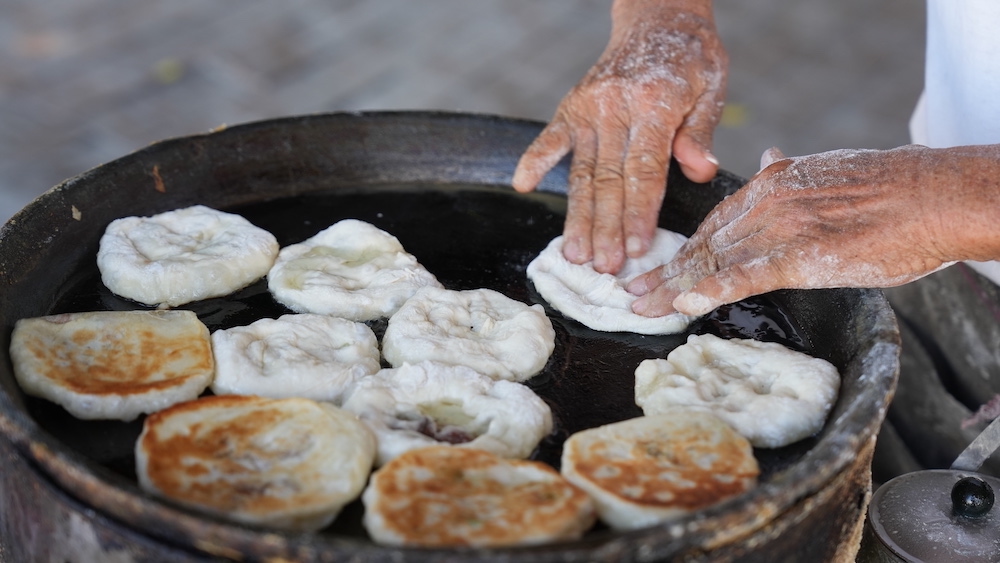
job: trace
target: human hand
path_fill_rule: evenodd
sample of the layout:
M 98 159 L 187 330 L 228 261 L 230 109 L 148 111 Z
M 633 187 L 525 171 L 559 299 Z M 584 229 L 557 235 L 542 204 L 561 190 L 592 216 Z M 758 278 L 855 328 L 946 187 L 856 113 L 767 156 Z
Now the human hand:
M 522 193 L 534 189 L 549 170 L 570 151 L 574 152 L 569 179 L 569 199 L 564 234 L 564 255 L 577 265 L 593 260 L 595 269 L 606 274 L 619 271 L 626 257 L 640 257 L 649 249 L 664 196 L 671 153 L 678 161 L 687 178 L 702 183 L 714 177 L 719 163 L 710 152 L 713 132 L 721 115 L 726 78 L 727 56 L 717 36 L 708 0 L 616 0 L 612 13 L 613 25 L 611 40 L 597 63 L 561 102 L 552 120 L 520 159 L 513 178 L 513 187 Z
M 998 232 L 993 218 L 998 202 L 996 179 L 991 186 L 980 181 L 985 177 L 995 178 L 1000 160 L 994 147 L 991 154 L 968 154 L 973 147 L 945 150 L 909 146 L 887 151 L 836 151 L 787 159 L 774 149 L 764 154 L 761 171 L 736 193 L 719 203 L 670 263 L 636 278 L 626 288 L 642 297 L 632 305 L 635 312 L 654 317 L 676 311 L 691 315 L 702 315 L 723 304 L 781 288 L 891 287 L 915 280 L 957 259 L 996 257 Z M 974 239 L 962 234 L 965 230 L 981 233 Z M 978 174 L 980 183 L 969 181 Z

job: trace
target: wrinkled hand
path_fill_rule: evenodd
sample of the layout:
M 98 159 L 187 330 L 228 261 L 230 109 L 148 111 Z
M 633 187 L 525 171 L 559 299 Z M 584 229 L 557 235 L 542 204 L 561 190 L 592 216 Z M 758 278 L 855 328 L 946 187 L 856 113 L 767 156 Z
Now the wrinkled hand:
M 704 0 L 659 1 L 617 0 L 612 13 L 614 23 L 611 40 L 597 63 L 562 101 L 551 122 L 521 157 L 512 183 L 519 192 L 531 191 L 561 158 L 572 151 L 564 250 L 568 260 L 580 264 L 592 260 L 598 272 L 617 273 L 627 257 L 639 257 L 649 249 L 663 199 L 671 153 L 678 159 L 684 173 L 693 181 L 708 181 L 715 175 L 719 163 L 710 152 L 713 131 L 719 120 L 723 103 L 727 57 L 715 31 L 710 8 Z
M 738 191 L 717 206 L 670 263 L 632 280 L 627 290 L 643 296 L 632 305 L 636 312 L 653 317 L 676 311 L 702 316 L 716 307 L 754 295 L 781 288 L 889 287 L 915 280 L 954 260 L 992 253 L 982 241 L 958 240 L 956 233 L 970 227 L 969 221 L 988 221 L 979 208 L 990 205 L 984 195 L 997 188 L 954 177 L 953 172 L 964 169 L 963 175 L 990 160 L 977 157 L 960 163 L 944 152 L 914 145 L 888 151 L 836 151 L 788 159 L 772 148 L 762 159 L 763 169 Z M 995 225 L 982 230 L 996 233 Z

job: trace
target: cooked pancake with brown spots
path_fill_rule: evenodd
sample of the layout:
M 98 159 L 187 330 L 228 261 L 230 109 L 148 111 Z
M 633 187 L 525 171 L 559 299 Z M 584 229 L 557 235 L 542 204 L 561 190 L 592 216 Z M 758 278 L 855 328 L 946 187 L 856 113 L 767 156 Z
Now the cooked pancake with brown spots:
M 194 509 L 243 523 L 299 531 L 317 530 L 331 523 L 343 506 L 355 499 L 363 489 L 372 466 L 375 450 L 375 438 L 356 417 L 330 404 L 300 398 L 282 399 L 227 395 L 209 397 L 180 404 L 148 417 L 135 447 L 136 473 L 143 489 Z
M 564 445 L 561 472 L 568 480 L 587 492 L 594 499 L 600 519 L 616 530 L 647 527 L 703 509 L 755 487 L 759 469 L 749 442 L 719 418 L 708 412 L 679 409 L 665 414 L 641 417 L 579 432 L 571 436 Z
M 484 451 L 443 446 L 433 446 L 404 453 L 374 473 L 362 499 L 365 505 L 364 525 L 376 543 L 399 546 L 499 546 L 530 545 L 577 539 L 594 524 L 595 518 L 592 502 L 587 495 L 562 478 L 553 468 L 539 462 L 504 459 Z
M 12 335 L 10 351 L 16 379 L 26 393 L 53 401 L 78 418 L 131 420 L 143 413 L 151 413 L 177 403 L 195 398 L 211 383 L 214 373 L 214 363 L 209 332 L 192 311 L 166 311 L 88 312 L 24 319 L 17 322 Z

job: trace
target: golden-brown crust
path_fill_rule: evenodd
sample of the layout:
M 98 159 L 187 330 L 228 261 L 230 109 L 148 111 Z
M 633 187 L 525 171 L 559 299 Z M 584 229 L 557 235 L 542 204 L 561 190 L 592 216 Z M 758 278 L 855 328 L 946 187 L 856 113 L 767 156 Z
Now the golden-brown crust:
M 25 320 L 21 326 L 34 326 L 32 330 L 23 331 L 24 338 L 18 342 L 32 359 L 31 365 L 37 375 L 71 392 L 93 396 L 119 396 L 143 394 L 175 387 L 192 378 L 203 378 L 215 370 L 208 330 L 193 316 L 178 323 L 181 318 L 176 312 L 143 311 L 76 314 Z M 173 316 L 171 321 L 164 320 L 168 314 Z
M 270 399 L 252 396 L 213 396 L 179 404 L 148 416 L 136 448 L 137 472 L 144 487 L 175 501 L 241 521 L 301 529 L 316 528 L 311 524 L 299 526 L 301 520 L 313 521 L 321 527 L 362 490 L 374 457 L 374 438 L 354 416 L 333 406 L 305 399 Z
M 587 495 L 566 481 L 552 468 L 538 462 L 503 459 L 487 452 L 470 449 L 434 446 L 406 452 L 375 473 L 364 496 L 366 507 L 366 526 L 377 542 L 404 545 L 439 546 L 475 545 L 486 546 L 533 544 L 580 537 L 594 522 L 593 506 Z
M 702 411 L 680 411 L 661 415 L 642 417 L 581 432 L 571 437 L 564 446 L 562 472 L 573 482 L 595 495 L 603 519 L 616 528 L 638 527 L 665 518 L 702 509 L 743 492 L 755 485 L 760 470 L 749 442 L 716 416 Z
M 734 441 L 707 441 L 705 433 L 693 428 L 685 428 L 670 435 L 639 440 L 629 445 L 629 456 L 617 459 L 606 455 L 607 444 L 596 442 L 578 446 L 573 455 L 580 459 L 575 464 L 576 472 L 585 475 L 605 490 L 616 491 L 633 502 L 653 506 L 674 507 L 692 511 L 711 505 L 720 499 L 739 494 L 747 489 L 746 480 L 755 478 L 760 472 L 755 463 L 749 463 L 744 445 Z

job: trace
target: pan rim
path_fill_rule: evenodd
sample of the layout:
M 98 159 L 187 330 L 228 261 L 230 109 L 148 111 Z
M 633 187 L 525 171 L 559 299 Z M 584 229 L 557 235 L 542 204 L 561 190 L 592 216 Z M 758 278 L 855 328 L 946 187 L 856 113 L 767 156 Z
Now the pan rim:
M 357 538 L 300 534 L 278 534 L 193 514 L 145 494 L 133 484 L 58 442 L 21 408 L 5 390 L 0 387 L 0 429 L 22 455 L 65 492 L 111 518 L 178 546 L 177 537 L 193 537 L 192 530 L 205 538 L 200 547 L 210 552 L 215 546 L 222 553 L 234 546 L 268 547 L 275 556 L 321 552 L 369 558 L 389 557 L 389 553 L 411 554 L 422 559 L 448 559 L 471 554 L 478 560 L 592 560 L 596 552 L 638 560 L 679 547 L 692 547 L 716 537 L 717 528 L 729 526 L 728 535 L 748 535 L 837 476 L 878 429 L 870 426 L 872 416 L 882 420 L 893 393 L 898 369 L 899 336 L 891 310 L 881 293 L 875 290 L 819 290 L 855 293 L 874 306 L 873 337 L 858 353 L 857 361 L 875 363 L 865 377 L 881 400 L 876 404 L 851 403 L 832 424 L 854 425 L 857 431 L 844 436 L 833 432 L 818 441 L 803 458 L 779 476 L 744 495 L 678 521 L 631 532 L 617 532 L 570 543 L 545 546 L 467 550 L 411 548 L 391 549 Z M 489 115 L 432 111 L 380 111 L 376 112 L 335 112 L 261 120 L 195 135 L 163 140 L 58 184 L 12 217 L 0 230 L 0 252 L 17 225 L 41 214 L 44 203 L 72 191 L 73 186 L 108 166 L 155 151 L 169 150 L 172 145 L 217 135 L 236 135 L 293 121 L 340 119 L 385 120 L 412 119 L 472 121 L 483 125 L 500 121 L 540 129 L 542 122 Z M 803 474 L 807 466 L 818 470 Z M 546 186 L 543 191 L 560 191 Z M 823 440 L 836 437 L 835 443 Z M 894 356 L 895 362 L 884 360 Z

